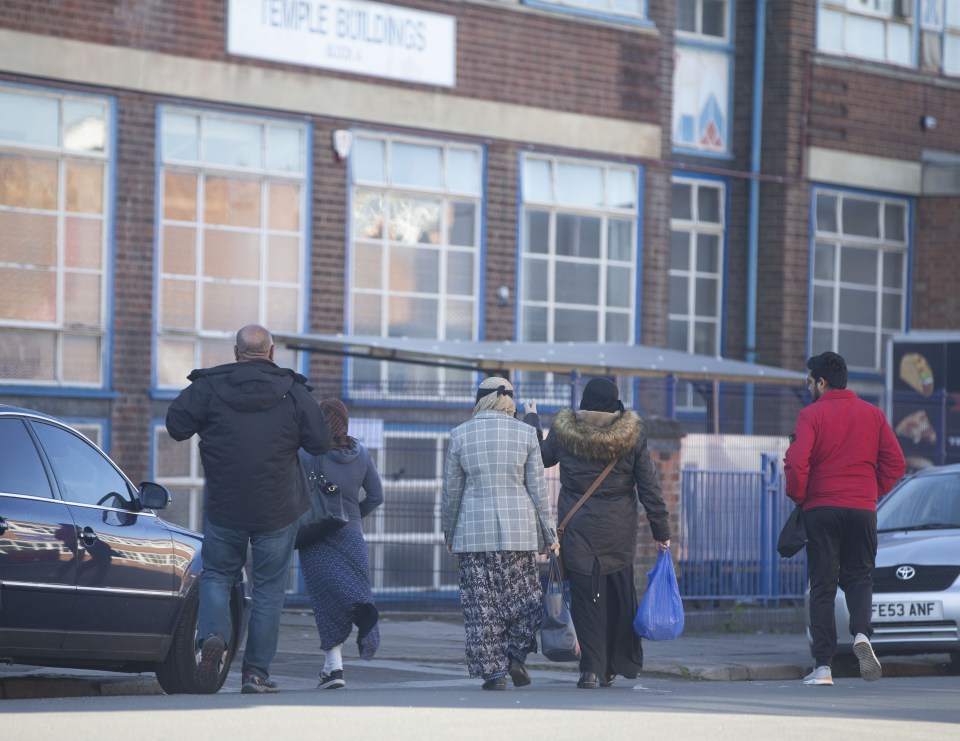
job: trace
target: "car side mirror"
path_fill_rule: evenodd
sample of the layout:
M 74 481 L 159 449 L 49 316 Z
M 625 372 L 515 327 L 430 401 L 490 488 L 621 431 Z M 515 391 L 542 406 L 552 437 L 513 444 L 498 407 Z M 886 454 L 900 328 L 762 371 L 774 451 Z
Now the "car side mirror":
M 171 500 L 171 496 L 166 488 L 158 484 L 151 482 L 142 482 L 139 488 L 139 496 L 140 504 L 143 509 L 163 509 L 167 507 Z

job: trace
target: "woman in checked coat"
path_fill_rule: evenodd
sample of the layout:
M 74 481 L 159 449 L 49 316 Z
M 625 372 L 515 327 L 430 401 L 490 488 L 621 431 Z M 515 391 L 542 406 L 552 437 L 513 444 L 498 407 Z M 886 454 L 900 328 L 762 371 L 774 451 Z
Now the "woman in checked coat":
M 483 677 L 483 690 L 505 690 L 508 672 L 515 686 L 525 686 L 531 681 L 524 664 L 528 653 L 537 651 L 536 633 L 541 621 L 541 588 L 534 554 L 558 548 L 536 430 L 514 418 L 513 386 L 505 378 L 491 377 L 480 385 L 472 418 L 452 431 L 445 463 L 442 508 L 444 536 L 448 551 L 459 556 L 459 583 L 465 623 L 465 649 L 470 677 Z

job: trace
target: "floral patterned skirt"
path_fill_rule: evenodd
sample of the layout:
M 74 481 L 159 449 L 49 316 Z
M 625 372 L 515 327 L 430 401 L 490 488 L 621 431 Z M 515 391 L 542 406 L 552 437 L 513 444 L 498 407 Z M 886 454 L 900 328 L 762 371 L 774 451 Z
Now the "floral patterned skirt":
M 506 675 L 511 655 L 523 663 L 528 653 L 537 651 L 536 633 L 540 626 L 542 610 L 542 591 L 534 552 L 472 552 L 459 554 L 459 582 L 465 625 L 465 650 L 470 676 L 491 679 Z

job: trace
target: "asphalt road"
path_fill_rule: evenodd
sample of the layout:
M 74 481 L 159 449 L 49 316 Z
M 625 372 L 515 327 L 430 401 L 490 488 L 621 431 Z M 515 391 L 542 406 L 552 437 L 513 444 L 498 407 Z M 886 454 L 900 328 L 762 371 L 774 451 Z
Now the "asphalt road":
M 2 738 L 14 741 L 68 737 L 76 741 L 204 739 L 299 738 L 363 739 L 454 739 L 461 741 L 500 739 L 622 739 L 655 736 L 681 740 L 775 738 L 779 741 L 815 738 L 868 738 L 872 741 L 960 738 L 960 677 L 893 678 L 869 684 L 857 679 L 840 679 L 834 687 L 806 687 L 795 681 L 711 682 L 659 676 L 620 681 L 611 689 L 577 690 L 564 672 L 534 671 L 531 687 L 489 693 L 451 667 L 423 665 L 397 667 L 386 661 L 358 670 L 348 688 L 334 691 L 316 691 L 313 679 L 284 678 L 284 691 L 272 696 L 248 696 L 232 690 L 213 696 L 155 696 L 6 700 L 0 707 Z

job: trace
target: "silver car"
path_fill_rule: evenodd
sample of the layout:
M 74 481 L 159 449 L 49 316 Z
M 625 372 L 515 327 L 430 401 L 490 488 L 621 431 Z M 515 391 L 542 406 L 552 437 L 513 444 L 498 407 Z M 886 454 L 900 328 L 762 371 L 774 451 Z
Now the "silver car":
M 877 655 L 948 653 L 954 668 L 960 669 L 960 513 L 960 464 L 924 469 L 903 481 L 878 504 L 878 550 L 873 578 L 873 645 Z M 835 606 L 838 641 L 838 659 L 852 654 L 852 639 L 849 629 L 849 616 L 843 591 L 838 590 Z

